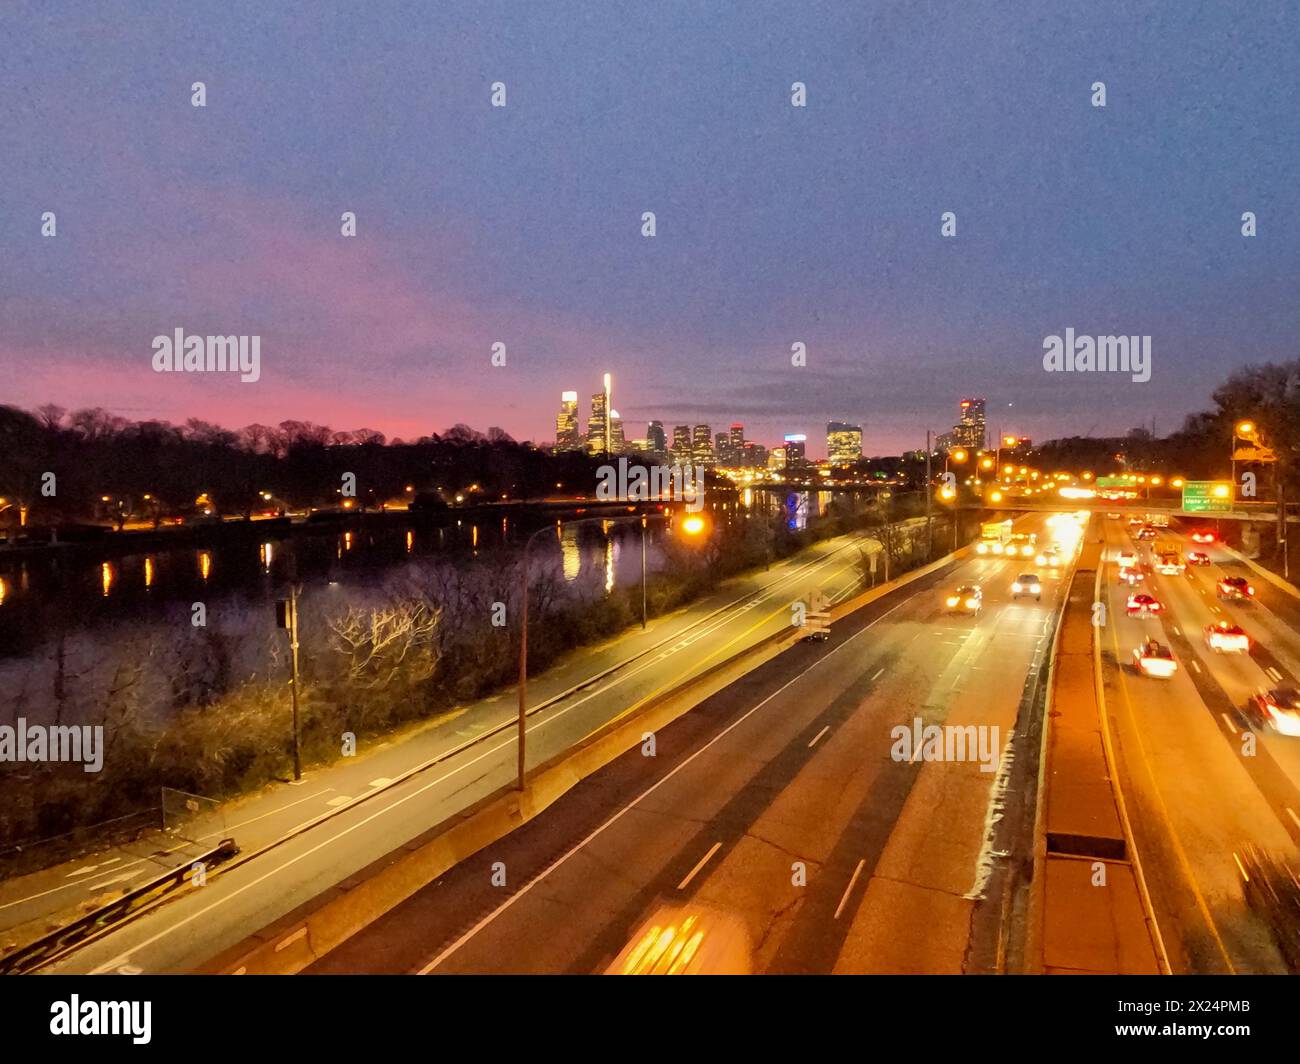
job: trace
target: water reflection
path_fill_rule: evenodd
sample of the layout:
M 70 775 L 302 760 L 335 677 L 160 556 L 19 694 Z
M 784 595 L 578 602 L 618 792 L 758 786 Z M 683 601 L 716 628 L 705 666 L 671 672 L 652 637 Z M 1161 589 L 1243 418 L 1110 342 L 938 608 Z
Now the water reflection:
M 115 577 L 115 572 L 112 564 L 108 562 L 103 562 L 101 568 L 101 581 L 102 593 L 104 597 L 108 596 L 112 587 Z
M 154 581 L 154 559 L 150 556 L 146 556 L 144 563 L 144 584 L 147 589 L 152 588 Z
M 557 532 L 560 537 L 562 556 L 562 570 L 564 578 L 568 583 L 577 579 L 581 570 L 581 553 L 578 541 L 578 529 L 574 527 L 561 528 L 557 521 Z
M 201 579 L 205 582 L 209 579 L 212 568 L 212 555 L 210 551 L 205 550 L 198 552 L 198 563 Z

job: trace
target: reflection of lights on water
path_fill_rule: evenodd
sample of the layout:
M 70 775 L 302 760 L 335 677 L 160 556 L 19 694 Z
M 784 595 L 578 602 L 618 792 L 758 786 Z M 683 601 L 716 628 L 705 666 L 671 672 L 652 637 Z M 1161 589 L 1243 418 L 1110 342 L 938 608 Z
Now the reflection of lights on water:
M 746 487 L 742 493 L 742 504 L 745 509 L 751 509 L 753 505 L 753 500 L 754 496 L 752 488 Z
M 154 581 L 154 562 L 152 556 L 146 556 L 144 564 L 144 581 L 146 588 L 151 588 Z
M 562 529 L 557 521 L 557 534 L 560 539 L 562 554 L 562 570 L 565 580 L 571 582 L 579 576 L 581 569 L 581 554 L 577 539 L 577 528 Z
M 605 591 L 608 593 L 612 591 L 615 585 L 615 568 L 616 552 L 614 540 L 607 538 L 605 542 Z
M 345 531 L 343 538 L 343 547 L 345 551 L 349 551 L 353 548 L 354 535 L 352 531 Z
M 413 530 L 407 530 L 405 538 L 407 554 L 413 551 L 414 535 Z
M 477 550 L 479 535 L 479 530 L 477 524 L 474 524 L 471 529 L 471 545 L 474 550 Z
M 115 578 L 114 569 L 110 563 L 104 562 L 101 567 L 101 580 L 102 592 L 105 597 L 109 594 Z
M 504 541 L 508 533 L 508 518 L 503 516 L 501 521 L 502 539 Z
M 0 604 L 3 604 L 7 591 L 7 584 L 3 577 L 0 577 Z
M 269 541 L 262 544 L 260 552 L 261 559 L 264 571 L 269 572 L 272 564 L 274 552 L 273 544 Z
M 210 552 L 206 551 L 200 551 L 198 557 L 199 570 L 202 580 L 207 581 L 210 575 L 212 564 L 212 557 Z

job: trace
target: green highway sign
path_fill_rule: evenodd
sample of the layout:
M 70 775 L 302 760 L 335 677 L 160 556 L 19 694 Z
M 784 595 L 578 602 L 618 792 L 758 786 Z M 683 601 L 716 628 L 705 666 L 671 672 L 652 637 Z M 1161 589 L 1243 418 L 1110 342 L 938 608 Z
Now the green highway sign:
M 1095 483 L 1097 487 L 1106 488 L 1125 488 L 1131 486 L 1131 482 L 1127 481 L 1124 477 L 1116 476 L 1104 476 L 1096 478 Z
M 1184 512 L 1206 513 L 1227 512 L 1232 511 L 1233 499 L 1232 483 L 1225 481 L 1189 481 L 1184 484 L 1182 499 L 1182 508 Z

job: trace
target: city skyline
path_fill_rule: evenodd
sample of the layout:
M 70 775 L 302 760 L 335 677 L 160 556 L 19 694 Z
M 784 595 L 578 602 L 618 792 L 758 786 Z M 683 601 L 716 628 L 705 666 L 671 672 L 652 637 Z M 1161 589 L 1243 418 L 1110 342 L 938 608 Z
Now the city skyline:
M 540 442 L 552 436 L 553 400 L 593 359 L 611 369 L 637 401 L 619 408 L 628 425 L 663 415 L 719 425 L 738 418 L 769 442 L 847 415 L 867 426 L 881 453 L 916 447 L 915 424 L 947 425 L 951 392 L 1006 397 L 1024 435 L 1118 434 L 1152 419 L 1167 430 L 1206 401 L 1223 368 L 1289 356 L 1300 321 L 1290 282 L 1300 264 L 1297 111 L 1300 59 L 1285 44 L 1300 28 L 1294 8 L 1261 3 L 1244 24 L 1229 11 L 1163 11 L 1158 20 L 1109 3 L 1026 18 L 1015 4 L 955 13 L 934 25 L 815 3 L 799 13 L 758 3 L 741 19 L 679 7 L 603 22 L 522 12 L 489 33 L 476 15 L 426 10 L 381 16 L 360 41 L 343 18 L 301 23 L 292 5 L 229 24 L 226 5 L 199 4 L 173 20 L 79 12 L 51 25 L 0 15 L 16 57 L 0 74 L 10 119 L 0 135 L 6 241 L 0 346 L 10 404 L 100 405 L 127 417 L 243 423 L 289 419 L 364 426 L 407 438 L 463 421 Z M 151 338 L 174 330 L 262 336 L 262 378 L 255 384 L 150 370 Z M 1153 378 L 1135 388 L 1124 375 L 1043 373 L 1043 338 L 1067 329 L 1152 335 Z M 940 57 L 968 88 L 911 77 Z M 340 93 L 335 72 L 345 67 L 368 80 L 366 94 Z M 1107 108 L 1090 106 L 1089 87 L 1100 76 L 1110 83 Z M 807 83 L 807 107 L 790 107 L 791 83 Z M 509 89 L 507 107 L 489 104 L 496 78 Z M 1258 237 L 1240 234 L 1243 211 L 1258 217 Z M 657 235 L 641 236 L 644 211 L 656 212 Z M 789 365 L 794 343 L 807 345 L 807 365 Z M 343 212 L 355 214 L 356 237 L 340 235 Z M 941 236 L 943 212 L 956 214 L 956 236 Z M 42 236 L 43 213 L 57 215 L 57 236 Z M 205 107 L 190 104 L 195 82 L 206 84 Z M 738 61 L 717 67 L 705 57 L 735 52 Z

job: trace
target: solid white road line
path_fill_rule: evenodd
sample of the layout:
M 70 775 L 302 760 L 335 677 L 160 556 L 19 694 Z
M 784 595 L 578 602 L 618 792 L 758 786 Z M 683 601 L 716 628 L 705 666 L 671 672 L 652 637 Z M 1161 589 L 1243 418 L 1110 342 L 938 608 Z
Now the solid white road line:
M 826 725 L 807 745 L 809 749 L 812 747 L 830 730 L 830 726 Z
M 680 891 L 684 889 L 717 851 L 721 848 L 722 843 L 718 840 L 709 850 L 679 884 L 676 889 Z
M 833 919 L 838 919 L 842 912 L 865 864 L 865 859 L 859 860 L 859 862 L 848 885 L 841 898 L 834 915 Z

